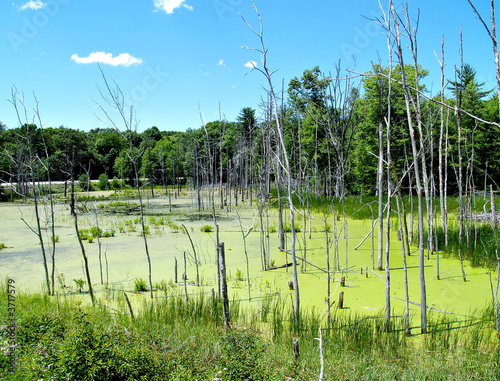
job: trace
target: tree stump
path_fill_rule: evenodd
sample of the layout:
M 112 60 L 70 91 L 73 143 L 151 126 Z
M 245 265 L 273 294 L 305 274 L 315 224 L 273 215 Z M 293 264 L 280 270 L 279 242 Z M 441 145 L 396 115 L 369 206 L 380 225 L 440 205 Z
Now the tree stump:
M 293 281 L 289 281 L 288 284 L 290 290 L 294 290 L 294 286 Z
M 345 287 L 345 276 L 342 276 L 340 283 L 341 288 L 342 287 Z
M 296 360 L 298 359 L 299 355 L 299 340 L 298 338 L 294 338 L 293 341 L 293 353 Z
M 344 291 L 342 291 L 341 293 L 340 291 L 339 298 L 339 308 L 342 309 L 343 309 L 344 293 Z

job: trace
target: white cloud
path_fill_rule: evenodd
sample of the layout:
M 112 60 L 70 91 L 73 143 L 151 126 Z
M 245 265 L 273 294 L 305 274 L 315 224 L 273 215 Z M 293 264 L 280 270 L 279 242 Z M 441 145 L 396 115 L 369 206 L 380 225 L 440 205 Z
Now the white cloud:
M 222 59 L 216 64 L 219 66 L 223 66 L 224 64 L 224 60 Z
M 41 9 L 47 5 L 47 4 L 41 1 L 42 0 L 38 0 L 34 1 L 32 0 L 28 2 L 19 7 L 19 10 L 24 10 L 28 9 L 37 10 Z
M 122 65 L 127 67 L 136 64 L 142 64 L 142 59 L 131 56 L 129 53 L 122 53 L 115 57 L 113 57 L 111 53 L 99 52 L 93 52 L 87 57 L 80 57 L 76 54 L 72 54 L 71 60 L 79 64 L 101 63 L 116 66 Z
M 244 66 L 250 68 L 255 68 L 257 67 L 257 63 L 254 61 L 251 60 L 247 62 Z
M 153 0 L 154 6 L 157 12 L 159 10 L 164 11 L 168 14 L 173 14 L 174 10 L 182 6 L 183 7 L 187 9 L 192 11 L 194 8 L 188 4 L 184 4 L 186 0 Z

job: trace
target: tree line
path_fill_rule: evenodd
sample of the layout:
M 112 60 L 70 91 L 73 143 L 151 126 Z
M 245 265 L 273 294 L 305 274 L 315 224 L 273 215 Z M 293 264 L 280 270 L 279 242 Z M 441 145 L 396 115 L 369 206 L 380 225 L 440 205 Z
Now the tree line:
M 387 135 L 379 136 L 379 123 L 390 110 L 391 121 L 390 154 L 395 172 L 404 173 L 408 167 L 411 148 L 400 65 L 393 66 L 389 103 L 389 67 L 376 64 L 358 83 L 339 79 L 340 71 L 326 74 L 316 67 L 291 80 L 286 91 L 282 91 L 278 114 L 282 124 L 285 144 L 291 159 L 293 176 L 300 183 L 307 183 L 308 191 L 317 195 L 340 197 L 347 195 L 377 195 L 377 175 L 379 143 L 387 147 Z M 270 193 L 272 183 L 276 178 L 275 152 L 279 149 L 274 131 L 275 122 L 269 112 L 271 105 L 262 103 L 261 110 L 244 107 L 235 121 L 220 120 L 209 122 L 199 128 L 185 131 L 161 131 L 154 126 L 142 132 L 132 131 L 130 136 L 133 147 L 140 153 L 140 175 L 154 184 L 163 185 L 186 184 L 232 183 L 249 193 L 263 176 L 265 192 Z M 459 195 L 459 168 L 463 170 L 469 183 L 479 190 L 500 181 L 500 135 L 496 126 L 478 121 L 467 115 L 462 116 L 459 136 L 458 121 L 453 109 L 457 105 L 486 121 L 498 123 L 498 97 L 476 80 L 476 71 L 466 63 L 458 78 L 450 79 L 443 100 L 449 107 L 444 114 L 445 132 L 440 134 L 440 105 L 433 100 L 441 100 L 441 94 L 422 100 L 421 111 L 424 124 L 426 160 L 432 178 L 438 179 L 438 150 L 440 138 L 446 158 L 443 170 L 449 175 L 446 185 L 448 195 Z M 62 126 L 41 128 L 35 123 L 26 123 L 13 129 L 2 125 L 0 132 L 0 178 L 3 183 L 18 183 L 18 191 L 23 194 L 23 162 L 29 151 L 41 160 L 34 166 L 39 181 L 46 181 L 49 170 L 52 181 L 69 181 L 70 175 L 123 180 L 131 183 L 134 178 L 132 161 L 129 156 L 129 144 L 115 128 L 99 128 L 83 131 Z M 430 71 L 417 67 L 419 80 L 423 81 Z M 410 189 L 411 176 L 407 176 L 402 188 Z M 423 94 L 428 91 L 421 83 L 418 88 Z M 413 66 L 406 64 L 407 73 L 415 70 Z M 416 82 L 410 78 L 408 85 L 414 87 Z

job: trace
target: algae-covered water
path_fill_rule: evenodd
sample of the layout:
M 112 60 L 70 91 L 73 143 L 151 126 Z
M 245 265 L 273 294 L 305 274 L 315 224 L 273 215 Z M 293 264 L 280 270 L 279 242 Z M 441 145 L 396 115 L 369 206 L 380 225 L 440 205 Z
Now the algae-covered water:
M 189 284 L 188 293 L 210 293 L 212 288 L 217 290 L 216 249 L 216 232 L 206 233 L 201 231 L 201 226 L 214 224 L 210 208 L 200 211 L 193 207 L 191 194 L 185 194 L 177 199 L 172 199 L 172 212 L 168 207 L 168 200 L 165 195 L 145 200 L 146 223 L 149 229 L 148 242 L 151 258 L 153 284 L 162 284 L 171 292 L 184 295 L 184 285 L 174 284 L 174 262 L 178 260 L 178 281 L 182 282 L 184 269 L 183 252 L 187 253 L 188 262 L 187 271 L 188 282 L 194 283 L 196 279 L 193 251 L 187 235 L 180 225 L 184 224 L 189 231 L 198 256 L 201 287 Z M 252 207 L 247 203 L 234 207 L 231 213 L 217 208 L 217 221 L 220 227 L 220 240 L 225 244 L 230 298 L 256 307 L 261 305 L 265 297 L 271 295 L 290 301 L 288 281 L 292 280 L 292 267 L 266 271 L 261 271 L 260 228 L 256 201 Z M 102 239 L 102 257 L 104 280 L 109 279 L 110 288 L 133 290 L 135 278 L 148 279 L 148 267 L 138 219 L 137 200 L 122 200 L 125 205 L 113 207 L 107 199 L 87 204 L 89 210 L 98 209 L 99 228 L 114 233 L 114 237 Z M 341 270 L 346 278 L 346 287 L 340 287 L 341 273 L 336 274 L 331 283 L 332 301 L 337 300 L 339 292 L 344 290 L 344 312 L 374 315 L 385 310 L 385 272 L 372 270 L 372 241 L 369 237 L 358 249 L 354 249 L 369 231 L 371 221 L 347 220 L 347 242 L 345 242 L 342 219 L 337 224 L 339 239 L 338 246 Z M 17 203 L 0 203 L 0 242 L 7 247 L 0 251 L 0 276 L 15 279 L 17 290 L 36 291 L 45 289 L 41 250 L 38 238 L 22 220 L 35 227 L 33 204 Z M 459 315 L 470 315 L 491 301 L 490 275 L 488 269 L 465 266 L 467 282 L 463 281 L 459 260 L 440 258 L 440 281 L 436 276 L 436 255 L 432 254 L 425 262 L 428 306 Z M 77 292 L 73 279 L 86 278 L 83 272 L 82 258 L 68 204 L 61 202 L 56 205 L 56 274 L 69 287 L 63 291 L 58 280 L 55 287 L 61 292 Z M 325 272 L 308 264 L 299 274 L 301 306 L 326 312 L 327 276 Z M 405 307 L 404 275 L 401 248 L 394 226 L 391 232 L 391 248 L 390 257 L 392 308 L 395 314 L 403 314 Z M 321 268 L 326 269 L 326 240 L 322 215 L 314 215 L 311 238 L 306 234 L 307 260 Z M 91 276 L 98 295 L 103 288 L 100 284 L 99 251 L 97 240 L 84 242 L 89 260 Z M 415 252 L 407 258 L 410 301 L 420 303 L 418 256 Z M 271 233 L 270 239 L 271 259 L 276 266 L 286 264 L 287 254 L 279 250 L 277 233 Z M 245 232 L 253 226 L 246 239 L 250 267 L 251 299 L 249 303 L 246 278 L 247 274 L 243 240 L 240 221 Z M 96 225 L 94 212 L 79 214 L 80 229 L 89 229 Z M 303 246 L 304 234 L 300 231 L 297 242 L 297 255 L 304 257 Z M 269 209 L 269 223 L 277 225 L 277 210 Z M 420 306 L 411 304 L 412 313 L 419 314 Z M 48 230 L 44 230 L 46 246 L 50 248 Z M 330 252 L 332 266 L 335 249 L 331 243 Z M 330 215 L 328 223 L 332 228 L 335 222 Z M 105 258 L 109 272 L 106 276 Z M 41 215 L 45 217 L 45 210 L 41 208 Z M 333 238 L 333 227 L 328 236 Z M 243 274 L 244 280 L 237 278 Z

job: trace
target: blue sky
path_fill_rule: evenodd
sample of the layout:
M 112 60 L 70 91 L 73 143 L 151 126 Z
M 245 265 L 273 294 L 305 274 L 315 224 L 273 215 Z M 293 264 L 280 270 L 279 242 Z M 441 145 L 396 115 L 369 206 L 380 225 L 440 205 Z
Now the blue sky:
M 28 109 L 33 108 L 33 92 L 38 99 L 44 126 L 63 126 L 85 130 L 106 126 L 96 115 L 98 105 L 105 105 L 99 91 L 103 83 L 96 61 L 100 62 L 108 79 L 119 85 L 129 104 L 134 104 L 141 131 L 154 125 L 163 130 L 184 130 L 201 126 L 200 108 L 206 121 L 217 120 L 219 108 L 226 119 L 235 120 L 242 107 L 258 108 L 264 93 L 265 79 L 256 71 L 250 73 L 248 61 L 253 61 L 262 67 L 259 54 L 241 46 L 258 47 L 258 41 L 239 16 L 238 10 L 257 28 L 258 22 L 250 0 L 13 0 L 0 2 L 0 52 L 0 120 L 10 128 L 19 126 L 13 106 L 8 101 L 13 86 L 24 93 Z M 286 87 L 292 77 L 301 75 L 304 70 L 319 65 L 324 72 L 334 71 L 339 59 L 342 68 L 352 68 L 355 60 L 356 71 L 367 72 L 380 53 L 383 64 L 387 62 L 386 38 L 378 26 L 366 19 L 380 16 L 378 0 L 339 1 L 335 0 L 256 0 L 263 19 L 269 67 L 279 71 L 273 76 L 276 89 L 280 89 L 283 79 Z M 414 18 L 420 8 L 419 45 L 419 62 L 432 73 L 425 83 L 434 94 L 440 91 L 440 69 L 434 53 L 441 51 L 441 35 L 445 34 L 446 76 L 453 79 L 453 65 L 459 65 L 459 28 L 463 27 L 464 43 L 464 60 L 473 66 L 488 89 L 495 87 L 495 70 L 491 42 L 466 0 L 440 1 L 412 0 L 407 3 Z M 489 20 L 489 0 L 474 1 L 484 17 Z M 394 1 L 399 8 L 403 1 Z

